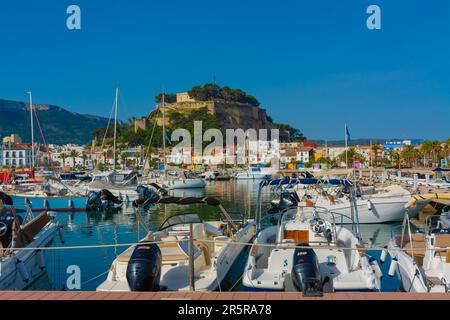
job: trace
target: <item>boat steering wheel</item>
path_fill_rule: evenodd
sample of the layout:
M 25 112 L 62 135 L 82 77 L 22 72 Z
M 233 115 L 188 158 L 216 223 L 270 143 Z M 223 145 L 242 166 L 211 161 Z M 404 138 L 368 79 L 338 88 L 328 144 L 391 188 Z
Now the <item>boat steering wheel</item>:
M 324 232 L 325 228 L 325 221 L 323 219 L 319 218 L 320 219 L 315 219 L 314 224 L 313 222 L 312 228 L 315 233 L 320 233 Z
M 5 223 L 0 221 L 0 237 L 4 236 L 7 232 L 8 228 L 6 224 Z

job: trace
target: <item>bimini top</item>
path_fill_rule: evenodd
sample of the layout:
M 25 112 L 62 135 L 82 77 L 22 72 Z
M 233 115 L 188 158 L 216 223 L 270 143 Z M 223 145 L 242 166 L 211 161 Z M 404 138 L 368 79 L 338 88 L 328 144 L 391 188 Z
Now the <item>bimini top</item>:
M 328 179 L 306 178 L 291 178 L 287 177 L 285 178 L 281 178 L 267 181 L 263 181 L 260 183 L 260 187 L 268 186 L 268 185 L 272 186 L 276 186 L 292 184 L 292 185 L 299 184 L 304 184 L 308 185 L 313 184 L 329 184 L 334 185 L 353 186 L 353 184 L 350 180 L 344 179 Z

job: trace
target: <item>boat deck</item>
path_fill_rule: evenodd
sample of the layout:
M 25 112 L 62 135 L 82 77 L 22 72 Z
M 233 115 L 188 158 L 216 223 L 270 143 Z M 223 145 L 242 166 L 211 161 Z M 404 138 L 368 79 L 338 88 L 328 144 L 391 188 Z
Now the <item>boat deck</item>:
M 196 292 L 99 292 L 77 291 L 0 291 L 0 300 L 225 300 L 229 301 L 236 300 L 450 300 L 450 294 L 442 293 L 416 293 L 388 292 L 384 293 L 372 292 L 347 292 L 325 293 L 323 297 L 303 297 L 301 293 L 291 292 L 210 292 L 206 293 Z

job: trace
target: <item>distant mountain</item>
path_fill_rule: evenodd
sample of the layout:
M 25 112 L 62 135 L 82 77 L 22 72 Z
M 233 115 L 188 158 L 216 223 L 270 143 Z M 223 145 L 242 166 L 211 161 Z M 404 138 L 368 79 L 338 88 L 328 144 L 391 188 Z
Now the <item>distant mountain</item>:
M 96 116 L 79 114 L 64 109 L 58 106 L 50 105 L 37 104 L 34 105 L 45 139 L 48 144 L 65 144 L 69 143 L 80 144 L 87 144 L 92 138 L 92 131 L 97 128 L 107 126 L 108 119 Z M 0 138 L 17 132 L 24 142 L 28 142 L 31 140 L 30 119 L 29 107 L 28 103 L 0 99 Z M 42 140 L 38 125 L 35 120 L 34 132 L 36 141 L 42 142 Z

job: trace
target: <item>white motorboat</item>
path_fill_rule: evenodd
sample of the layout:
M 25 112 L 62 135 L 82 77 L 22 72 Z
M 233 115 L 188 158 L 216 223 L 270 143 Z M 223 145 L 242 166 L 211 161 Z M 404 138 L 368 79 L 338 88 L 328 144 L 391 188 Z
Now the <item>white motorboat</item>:
M 251 220 L 245 220 L 233 221 L 216 199 L 208 198 L 161 198 L 158 203 L 175 203 L 180 204 L 205 203 L 219 207 L 227 220 L 223 221 L 202 221 L 197 213 L 189 213 L 177 214 L 167 218 L 155 233 L 149 232 L 145 238 L 138 244 L 127 249 L 116 258 L 112 264 L 106 280 L 98 287 L 96 291 L 157 291 L 161 290 L 176 291 L 189 291 L 193 285 L 196 291 L 212 291 L 218 289 L 244 248 L 244 243 L 249 243 L 255 235 L 255 223 Z M 189 281 L 190 270 L 193 274 L 193 281 Z
M 408 215 L 405 215 L 404 221 L 401 229 L 397 228 L 392 232 L 392 236 L 387 248 L 388 252 L 391 257 L 391 264 L 389 270 L 389 275 L 393 277 L 396 272 L 400 281 L 401 289 L 407 292 L 443 292 L 448 293 L 450 289 L 450 229 L 446 228 L 436 228 L 430 227 L 424 232 L 412 233 Z
M 46 273 L 46 258 L 48 251 L 40 248 L 45 248 L 51 245 L 56 235 L 60 235 L 61 242 L 64 242 L 62 234 L 62 225 L 56 222 L 54 212 L 43 212 L 35 217 L 30 210 L 24 220 L 21 216 L 15 214 L 15 210 L 13 206 L 12 198 L 0 192 L 0 290 L 23 290 L 29 287 L 42 276 Z M 11 208 L 7 211 L 3 205 L 9 205 Z M 23 250 L 29 248 L 31 250 Z
M 86 192 L 91 191 L 99 192 L 102 190 L 106 189 L 121 200 L 124 201 L 132 201 L 138 199 L 138 192 L 136 192 L 138 172 L 129 170 L 127 171 L 119 171 L 99 172 L 92 174 L 92 181 L 86 185 Z
M 162 180 L 161 185 L 168 190 L 185 189 L 204 188 L 206 185 L 204 179 L 198 178 L 185 178 L 187 179 L 179 178 L 175 178 L 173 179 L 168 179 Z
M 380 289 L 381 271 L 376 260 L 366 255 L 364 248 L 359 239 L 348 229 L 335 223 L 334 219 L 339 215 L 324 209 L 313 207 L 300 206 L 286 209 L 279 224 L 265 229 L 259 232 L 249 255 L 243 277 L 243 285 L 251 290 L 301 291 L 307 295 L 321 295 L 322 291 L 329 292 L 343 290 L 364 290 L 371 291 Z
M 390 186 L 378 188 L 373 187 L 363 188 L 359 188 L 356 202 L 358 209 L 360 223 L 381 223 L 397 221 L 402 221 L 404 216 L 404 206 L 411 198 L 411 192 L 398 185 L 390 185 Z M 326 208 L 334 212 L 341 214 L 342 219 L 341 223 L 352 223 L 344 217 L 350 217 L 352 206 L 348 190 L 348 186 L 351 182 L 346 180 L 331 179 L 333 180 L 313 181 L 309 188 L 297 189 L 298 197 L 309 204 Z M 421 202 L 409 213 L 412 218 L 417 215 L 419 211 L 426 203 Z M 320 186 L 321 182 L 328 184 L 328 188 L 325 189 Z M 334 188 L 329 186 L 334 184 L 338 186 Z M 308 179 L 299 179 L 304 181 Z

